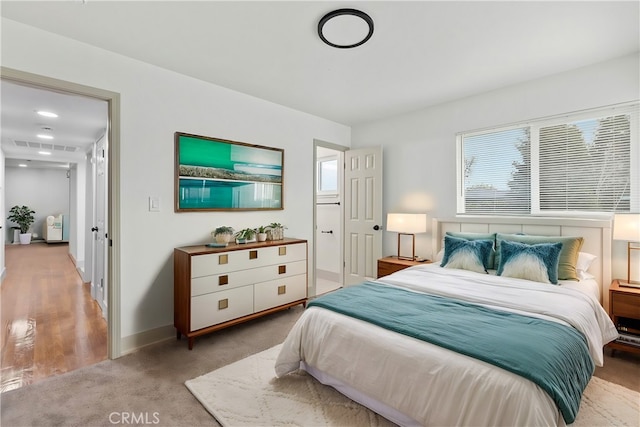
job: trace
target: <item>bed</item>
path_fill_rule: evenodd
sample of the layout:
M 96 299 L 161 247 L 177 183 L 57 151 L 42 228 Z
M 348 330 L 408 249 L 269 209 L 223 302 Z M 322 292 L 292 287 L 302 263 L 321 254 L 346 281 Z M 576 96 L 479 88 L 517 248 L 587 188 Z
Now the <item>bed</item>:
M 529 219 L 502 219 L 493 221 L 466 218 L 462 220 L 434 220 L 432 227 L 433 253 L 438 254 L 446 245 L 442 261 L 413 267 L 313 300 L 290 332 L 274 365 L 278 377 L 302 368 L 319 380 L 400 425 L 563 425 L 572 423 L 578 410 L 581 394 L 595 367 L 603 364 L 602 346 L 617 337 L 617 331 L 601 305 L 603 282 L 610 273 L 607 267 L 610 256 L 610 226 L 609 221 Z M 555 263 L 572 271 L 558 272 L 555 285 L 518 277 L 506 277 L 510 262 L 522 255 L 544 250 L 556 255 Z M 455 256 L 466 251 L 452 251 L 456 244 L 465 249 L 473 248 L 475 260 L 492 267 L 480 272 L 464 268 L 444 268 L 467 258 Z M 497 274 L 500 260 L 489 260 L 486 250 L 486 235 L 501 236 L 500 250 L 491 255 L 502 254 L 502 274 Z M 566 261 L 566 249 L 574 243 L 577 236 L 580 243 L 573 260 Z M 508 251 L 519 245 L 527 246 L 515 256 Z M 578 269 L 578 251 L 581 255 L 582 268 Z M 577 276 L 570 281 L 564 278 L 567 274 Z

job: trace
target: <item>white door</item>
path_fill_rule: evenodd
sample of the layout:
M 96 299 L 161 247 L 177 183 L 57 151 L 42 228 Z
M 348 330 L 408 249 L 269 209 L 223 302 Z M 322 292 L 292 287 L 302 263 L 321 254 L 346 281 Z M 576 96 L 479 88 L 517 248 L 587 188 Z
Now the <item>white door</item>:
M 105 270 L 108 239 L 107 236 L 106 203 L 107 169 L 105 152 L 106 148 L 106 137 L 102 137 L 96 144 L 95 154 L 96 164 L 95 170 L 94 215 L 95 221 L 91 230 L 94 234 L 93 245 L 93 262 L 92 287 L 95 291 L 95 298 L 102 310 L 103 317 L 108 318 L 108 294 L 106 273 Z
M 382 255 L 382 226 L 383 222 L 382 205 L 382 146 L 371 148 L 351 150 L 345 152 L 345 168 L 344 183 L 345 193 L 344 228 L 344 243 L 345 265 L 343 282 L 345 286 L 360 283 L 368 279 L 374 279 L 377 275 L 377 261 Z

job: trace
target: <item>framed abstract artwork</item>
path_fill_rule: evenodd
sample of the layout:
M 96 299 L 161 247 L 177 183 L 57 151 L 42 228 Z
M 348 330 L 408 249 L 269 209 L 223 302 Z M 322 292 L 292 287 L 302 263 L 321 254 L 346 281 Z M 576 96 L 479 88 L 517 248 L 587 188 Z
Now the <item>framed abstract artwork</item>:
M 284 150 L 239 142 L 179 132 L 175 132 L 175 212 L 198 211 L 260 210 L 283 210 L 283 194 Z

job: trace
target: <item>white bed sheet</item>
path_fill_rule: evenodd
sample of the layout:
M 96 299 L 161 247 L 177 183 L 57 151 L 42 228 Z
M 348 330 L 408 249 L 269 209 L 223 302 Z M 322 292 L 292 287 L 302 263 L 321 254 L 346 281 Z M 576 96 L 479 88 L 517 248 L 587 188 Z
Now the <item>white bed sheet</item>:
M 276 376 L 282 376 L 303 366 L 324 382 L 329 381 L 343 393 L 400 424 L 439 425 L 564 425 L 564 421 L 552 399 L 536 384 L 517 375 L 484 362 L 321 308 L 312 307 L 305 311 L 286 339 L 275 366 Z M 456 289 L 467 295 L 464 299 L 494 307 L 498 304 L 507 304 L 504 309 L 517 312 L 528 310 L 518 299 L 532 300 L 536 316 L 576 325 L 587 337 L 595 364 L 602 364 L 602 345 L 617 336 L 615 328 L 604 311 L 593 297 L 583 292 L 551 285 L 546 289 L 532 282 L 447 269 L 431 264 L 404 270 L 383 278 L 378 282 L 449 296 Z M 425 285 L 426 277 L 437 277 L 431 285 Z M 576 309 L 579 313 L 577 321 L 572 314 Z M 561 311 L 559 319 L 554 311 Z M 540 294 L 535 299 L 530 294 Z M 491 291 L 481 292 L 482 287 Z M 385 408 L 393 409 L 385 414 Z
M 587 294 L 592 297 L 596 301 L 601 302 L 600 289 L 599 285 L 595 279 L 591 278 L 586 278 L 578 281 L 559 280 L 559 285 L 565 288 L 573 289 Z
M 597 302 L 601 300 L 600 292 L 600 288 L 598 282 L 594 279 L 592 275 L 586 274 L 584 278 L 580 279 L 579 281 L 569 280 L 559 280 L 558 285 L 566 288 L 570 288 L 587 294 L 594 298 Z M 496 275 L 496 270 L 488 270 L 488 273 L 492 275 Z

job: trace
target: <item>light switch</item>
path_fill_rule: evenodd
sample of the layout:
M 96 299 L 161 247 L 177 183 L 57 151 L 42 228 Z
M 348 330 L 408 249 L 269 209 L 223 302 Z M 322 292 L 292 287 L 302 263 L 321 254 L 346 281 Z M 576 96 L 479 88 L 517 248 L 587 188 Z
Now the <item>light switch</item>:
M 149 211 L 152 212 L 159 212 L 160 210 L 160 198 L 157 196 L 150 196 L 149 199 Z

